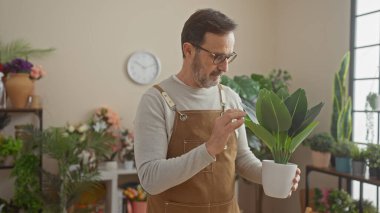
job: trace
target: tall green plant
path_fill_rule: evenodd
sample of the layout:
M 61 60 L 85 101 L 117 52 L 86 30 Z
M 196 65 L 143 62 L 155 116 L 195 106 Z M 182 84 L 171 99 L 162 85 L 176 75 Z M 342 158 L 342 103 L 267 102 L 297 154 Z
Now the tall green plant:
M 24 58 L 33 57 L 35 58 L 43 56 L 53 51 L 54 49 L 55 48 L 40 49 L 36 49 L 31 47 L 31 45 L 27 42 L 23 40 L 15 40 L 8 43 L 4 43 L 0 41 L 0 63 L 3 64 L 8 62 L 14 59 L 15 58 Z
M 350 58 L 350 54 L 349 52 L 344 55 L 340 67 L 334 78 L 334 87 L 333 106 L 333 110 L 331 126 L 331 133 L 337 142 L 348 141 L 350 140 L 352 132 L 352 103 L 351 98 L 348 94 L 347 87 L 347 79 L 349 68 Z
M 246 120 L 246 124 L 249 129 L 267 145 L 271 152 L 276 163 L 287 164 L 293 152 L 313 130 L 317 125 L 319 123 L 314 120 L 319 113 L 324 103 L 320 103 L 308 110 L 307 98 L 303 89 L 299 89 L 289 96 L 284 97 L 266 89 L 261 89 L 256 106 L 256 114 L 258 123 L 252 122 L 256 119 L 248 112 L 250 119 Z

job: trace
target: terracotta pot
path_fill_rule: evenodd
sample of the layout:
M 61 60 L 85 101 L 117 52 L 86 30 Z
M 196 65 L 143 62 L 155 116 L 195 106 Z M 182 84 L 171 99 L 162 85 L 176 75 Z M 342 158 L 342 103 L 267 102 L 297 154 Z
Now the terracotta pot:
M 329 152 L 323 152 L 313 151 L 313 149 L 311 154 L 312 158 L 312 163 L 314 166 L 319 167 L 325 168 L 329 167 L 329 165 L 331 157 L 331 153 Z
M 132 207 L 133 213 L 146 213 L 147 211 L 147 202 L 143 201 L 133 201 L 132 203 Z
M 11 76 L 6 80 L 5 85 L 7 96 L 9 97 L 11 105 L 14 108 L 23 108 L 27 107 L 28 100 L 31 95 L 33 95 L 34 89 L 34 82 L 29 78 L 29 74 L 27 73 L 14 73 L 9 75 Z

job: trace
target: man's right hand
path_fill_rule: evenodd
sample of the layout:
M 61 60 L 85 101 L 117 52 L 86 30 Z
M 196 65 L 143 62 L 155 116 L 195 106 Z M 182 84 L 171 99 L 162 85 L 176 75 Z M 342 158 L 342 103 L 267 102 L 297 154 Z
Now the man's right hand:
M 211 135 L 209 139 L 206 143 L 206 147 L 209 154 L 215 157 L 215 156 L 223 151 L 231 134 L 244 123 L 244 116 L 247 114 L 243 111 L 238 109 L 230 109 L 223 113 L 223 115 L 215 119 L 213 130 Z

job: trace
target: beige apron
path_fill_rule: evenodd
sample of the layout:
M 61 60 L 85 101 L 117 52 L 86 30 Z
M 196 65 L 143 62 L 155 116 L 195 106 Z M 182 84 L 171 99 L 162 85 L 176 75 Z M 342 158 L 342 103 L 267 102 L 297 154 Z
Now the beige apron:
M 238 205 L 234 195 L 235 171 L 235 162 L 237 150 L 237 141 L 234 133 L 229 139 L 225 150 L 216 156 L 216 161 L 212 163 L 188 180 L 157 195 L 150 195 L 148 198 L 148 213 L 239 213 Z M 153 86 L 158 89 L 171 109 L 176 112 L 172 136 L 168 148 L 167 159 L 183 155 L 208 140 L 212 132 L 214 121 L 224 111 L 224 97 L 222 92 L 222 88 L 219 84 L 219 91 L 221 102 L 222 110 L 199 110 L 177 111 L 174 103 L 167 94 L 157 85 Z

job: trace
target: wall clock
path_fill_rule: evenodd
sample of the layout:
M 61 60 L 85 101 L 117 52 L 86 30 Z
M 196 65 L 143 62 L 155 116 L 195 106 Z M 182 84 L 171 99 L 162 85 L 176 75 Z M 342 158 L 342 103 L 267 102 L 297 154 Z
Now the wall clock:
M 158 76 L 160 72 L 161 66 L 160 67 L 160 62 L 157 56 L 150 52 L 144 51 L 139 51 L 132 53 L 130 57 L 128 58 L 127 67 L 127 72 L 130 78 L 135 82 L 143 85 L 152 83 Z

